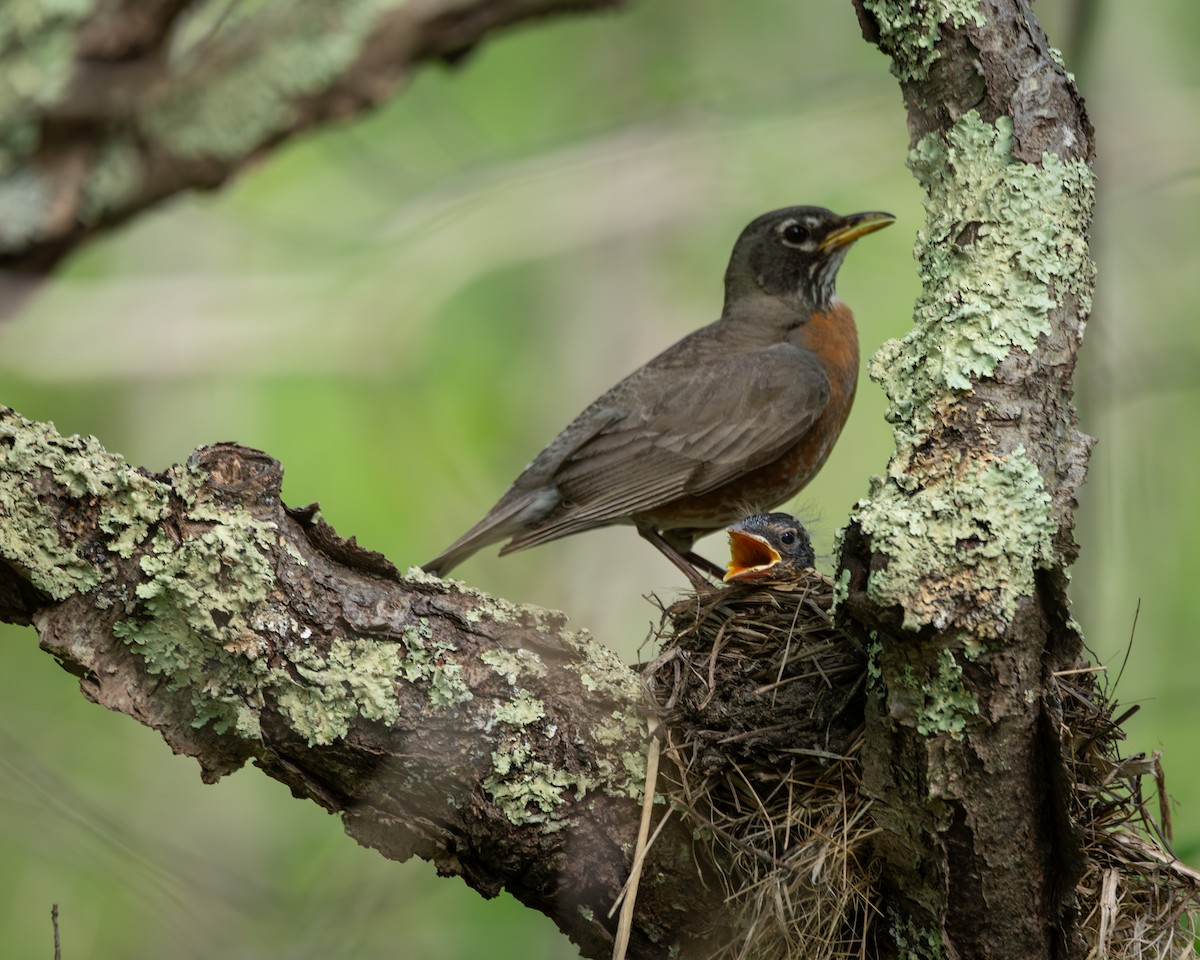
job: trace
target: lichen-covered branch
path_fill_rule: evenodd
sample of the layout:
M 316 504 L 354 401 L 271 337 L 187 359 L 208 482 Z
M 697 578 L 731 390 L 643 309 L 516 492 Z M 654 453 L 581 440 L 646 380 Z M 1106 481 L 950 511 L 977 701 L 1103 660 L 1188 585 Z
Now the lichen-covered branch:
M 535 17 L 619 5 L 623 0 L 407 0 L 272 0 L 245 5 L 217 0 L 87 0 L 66 4 L 35 0 L 9 0 L 0 9 L 0 62 L 4 62 L 4 82 L 0 84 L 0 270 L 41 275 L 83 240 L 182 190 L 216 187 L 265 150 L 314 125 L 350 117 L 381 104 L 423 61 L 458 59 L 494 30 Z
M 896 448 L 886 471 L 857 505 L 841 541 L 841 623 L 871 641 L 873 684 L 864 761 L 866 790 L 879 798 L 884 884 L 895 895 L 891 933 L 916 955 L 1060 957 L 1074 951 L 1072 900 L 1080 859 L 1077 835 L 1063 811 L 1059 747 L 1047 733 L 1051 671 L 1072 661 L 1079 644 L 1066 597 L 1067 568 L 1078 552 L 1072 536 L 1076 491 L 1084 477 L 1091 440 L 1077 432 L 1071 381 L 1094 281 L 1087 236 L 1093 207 L 1092 132 L 1078 92 L 1024 0 L 855 0 L 864 34 L 890 57 L 908 108 L 911 169 L 926 192 L 926 221 L 915 246 L 924 284 L 909 335 L 884 345 L 869 369 L 888 396 Z
M 586 633 L 569 630 L 563 615 L 508 603 L 413 570 L 403 576 L 382 557 L 339 538 L 311 509 L 287 510 L 279 499 L 282 468 L 266 455 L 231 444 L 200 448 L 186 464 L 155 475 L 133 467 L 89 438 L 67 437 L 0 407 L 0 620 L 36 625 L 43 648 L 79 677 L 84 696 L 157 730 L 175 751 L 195 757 L 209 782 L 249 762 L 342 818 L 351 837 L 393 859 L 421 856 L 490 896 L 505 887 L 525 904 L 549 914 L 589 957 L 609 956 L 614 923 L 606 915 L 627 877 L 643 791 L 646 733 L 643 691 L 638 676 Z M 724 921 L 717 889 L 701 885 L 690 833 L 676 817 L 654 844 L 637 905 L 630 956 L 695 955 Z

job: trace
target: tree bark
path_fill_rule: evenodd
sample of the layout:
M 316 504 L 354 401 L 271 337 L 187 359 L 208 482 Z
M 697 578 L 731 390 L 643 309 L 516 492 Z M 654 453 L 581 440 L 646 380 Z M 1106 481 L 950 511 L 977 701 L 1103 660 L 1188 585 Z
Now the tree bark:
M 890 56 L 906 102 L 911 136 L 910 167 L 926 191 L 927 222 L 916 243 L 924 283 L 908 336 L 883 346 L 870 371 L 887 393 L 896 446 L 887 470 L 856 507 L 841 539 L 842 626 L 870 643 L 872 684 L 863 761 L 865 789 L 877 798 L 891 956 L 1070 957 L 1081 950 L 1073 932 L 1074 887 L 1083 863 L 1080 841 L 1065 812 L 1065 775 L 1053 722 L 1052 671 L 1070 666 L 1081 646 L 1066 597 L 1067 569 L 1078 553 L 1072 534 L 1076 492 L 1084 477 L 1091 441 L 1076 430 L 1071 378 L 1091 298 L 1093 271 L 1086 244 L 1093 202 L 1093 136 L 1080 96 L 1024 0 L 916 5 L 898 0 L 855 0 L 865 37 Z
M 628 876 L 645 783 L 647 702 L 637 673 L 559 613 L 515 605 L 414 570 L 403 576 L 383 557 L 341 539 L 309 508 L 288 511 L 279 499 L 283 470 L 269 456 L 230 444 L 200 448 L 186 464 L 156 476 L 133 468 L 91 439 L 67 438 L 0 407 L 0 620 L 35 625 L 42 647 L 79 678 L 84 697 L 156 729 L 174 751 L 194 757 L 209 783 L 249 762 L 341 818 L 350 837 L 394 860 L 420 856 L 490 897 L 505 888 L 525 904 L 550 916 L 588 957 L 610 956 L 616 921 L 607 916 Z M 727 933 L 719 885 L 703 883 L 690 827 L 675 817 L 651 848 L 637 905 L 629 956 L 704 955 L 704 941 Z

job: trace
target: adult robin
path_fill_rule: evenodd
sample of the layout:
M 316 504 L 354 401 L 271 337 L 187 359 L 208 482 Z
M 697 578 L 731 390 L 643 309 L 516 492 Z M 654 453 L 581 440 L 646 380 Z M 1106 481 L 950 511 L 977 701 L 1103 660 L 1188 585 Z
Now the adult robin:
M 727 582 L 766 579 L 776 580 L 793 578 L 801 571 L 814 567 L 815 555 L 807 530 L 796 518 L 787 513 L 774 512 L 750 516 L 728 527 L 730 558 L 723 580 Z
M 796 206 L 765 213 L 746 226 L 735 244 L 725 276 L 725 299 L 720 319 L 674 344 L 593 402 L 536 456 L 487 515 L 423 569 L 440 577 L 482 547 L 509 538 L 502 555 L 603 526 L 629 522 L 698 586 L 705 583 L 693 563 L 720 577 L 724 570 L 691 552 L 694 540 L 752 512 L 769 509 L 798 493 L 824 464 L 848 416 L 856 387 L 860 359 L 852 311 L 835 296 L 835 277 L 852 242 L 895 221 L 890 213 L 866 212 L 841 216 L 821 207 Z

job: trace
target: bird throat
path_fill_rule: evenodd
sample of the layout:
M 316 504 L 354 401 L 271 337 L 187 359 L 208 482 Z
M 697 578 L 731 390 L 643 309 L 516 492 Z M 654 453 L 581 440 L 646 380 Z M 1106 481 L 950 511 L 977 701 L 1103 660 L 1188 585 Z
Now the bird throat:
M 846 246 L 832 251 L 826 256 L 813 261 L 809 266 L 807 280 L 803 295 L 813 307 L 814 311 L 826 311 L 835 300 L 835 284 L 837 273 L 850 247 Z

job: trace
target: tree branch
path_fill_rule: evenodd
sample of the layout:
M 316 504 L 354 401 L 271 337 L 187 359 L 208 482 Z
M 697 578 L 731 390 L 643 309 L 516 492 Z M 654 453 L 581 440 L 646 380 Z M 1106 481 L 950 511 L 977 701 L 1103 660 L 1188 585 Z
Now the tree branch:
M 198 0 L 106 0 L 97 4 L 35 8 L 32 15 L 0 19 L 0 56 L 6 64 L 6 83 L 0 86 L 0 275 L 10 271 L 1 294 L 17 295 L 83 241 L 184 190 L 215 188 L 271 147 L 315 125 L 351 117 L 382 104 L 424 61 L 457 61 L 493 31 L 536 17 L 620 5 L 624 0 L 414 0 L 393 3 L 292 0 L 244 5 Z
M 174 751 L 195 757 L 209 783 L 249 762 L 340 817 L 353 839 L 399 861 L 417 855 L 490 897 L 504 887 L 525 904 L 548 914 L 591 958 L 609 955 L 615 922 L 606 916 L 628 875 L 638 822 L 646 751 L 645 702 L 638 676 L 586 633 L 569 630 L 562 614 L 516 605 L 413 571 L 401 576 L 386 559 L 339 538 L 310 508 L 289 511 L 279 500 L 282 467 L 264 454 L 230 444 L 200 448 L 187 463 L 157 475 L 134 468 L 90 439 L 68 438 L 0 407 L 0 620 L 36 625 L 43 647 L 80 678 L 85 697 L 156 729 Z M 676 817 L 653 845 L 638 900 L 629 956 L 698 955 L 727 922 L 717 886 L 702 884 L 690 830 Z
M 897 0 L 855 0 L 864 35 L 890 56 L 909 111 L 910 167 L 926 191 L 926 225 L 916 244 L 925 289 L 916 303 L 913 332 L 883 346 L 870 371 L 887 393 L 896 446 L 887 471 L 857 506 L 840 544 L 846 591 L 841 620 L 848 629 L 876 640 L 871 648 L 877 677 L 869 704 L 863 778 L 868 792 L 887 801 L 878 808 L 885 887 L 894 898 L 893 930 L 910 942 L 944 945 L 945 955 L 1048 957 L 1072 952 L 1074 886 L 1082 860 L 1078 837 L 1064 811 L 1062 763 L 1057 742 L 1048 732 L 1051 671 L 1071 663 L 1080 645 L 1066 599 L 1067 568 L 1078 552 L 1072 534 L 1076 490 L 1084 478 L 1091 441 L 1076 430 L 1071 380 L 1093 287 L 1087 240 L 1093 202 L 1092 131 L 1080 97 L 1024 0 L 914 4 Z

